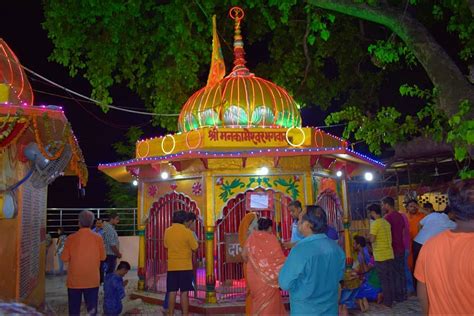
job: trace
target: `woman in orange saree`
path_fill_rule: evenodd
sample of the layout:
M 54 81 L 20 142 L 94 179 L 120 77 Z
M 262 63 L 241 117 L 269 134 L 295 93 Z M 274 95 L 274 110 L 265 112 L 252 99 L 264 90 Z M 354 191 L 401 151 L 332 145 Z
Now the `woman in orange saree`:
M 246 242 L 248 238 L 258 226 L 257 222 L 258 218 L 256 213 L 250 212 L 245 215 L 242 219 L 239 226 L 239 243 L 242 249 L 244 249 Z M 252 307 L 251 297 L 247 286 L 246 295 L 246 299 L 245 304 L 246 308 L 245 311 L 245 315 L 251 315 L 251 305 Z M 244 276 L 246 284 L 248 284 L 249 280 L 247 277 L 247 273 L 246 262 L 243 262 L 243 268 Z
M 285 259 L 280 243 L 272 232 L 272 220 L 263 217 L 258 220 L 258 229 L 251 234 L 247 240 L 243 253 L 243 257 L 247 264 L 247 286 L 250 292 L 252 302 L 251 311 L 251 315 L 287 315 L 287 312 L 283 304 L 279 289 L 278 280 L 279 272 L 284 263 Z

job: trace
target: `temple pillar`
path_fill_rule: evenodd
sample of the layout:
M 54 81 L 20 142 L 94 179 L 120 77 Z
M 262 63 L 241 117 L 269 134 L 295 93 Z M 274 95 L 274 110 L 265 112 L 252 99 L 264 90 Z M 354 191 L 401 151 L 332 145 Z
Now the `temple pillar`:
M 350 225 L 350 221 L 349 206 L 348 199 L 347 184 L 346 179 L 342 179 L 341 184 L 342 197 L 343 215 L 344 237 L 344 248 L 346 256 L 346 268 L 349 269 L 352 267 L 353 260 L 352 257 L 352 250 L 350 233 L 349 229 Z
M 215 288 L 216 278 L 215 280 L 214 261 L 214 238 L 215 226 L 205 226 L 205 238 L 206 236 L 205 245 L 205 256 L 206 262 L 205 260 L 206 272 L 206 303 L 214 304 L 217 303 L 217 300 Z
M 138 265 L 137 272 L 139 280 L 138 281 L 138 290 L 142 291 L 145 290 L 145 226 L 139 226 L 138 228 L 139 244 Z
M 316 197 L 314 197 L 314 196 L 313 176 L 311 171 L 305 171 L 304 174 L 304 183 L 305 187 L 304 188 L 304 192 L 302 192 L 302 196 L 301 200 L 303 205 L 312 205 L 316 203 Z
M 139 189 L 137 193 L 137 203 L 138 201 L 137 210 L 137 233 L 139 237 L 139 243 L 138 264 L 137 271 L 138 277 L 137 290 L 141 291 L 145 290 L 145 282 L 146 270 L 145 266 L 146 258 L 146 248 L 145 231 L 147 224 L 147 220 L 144 220 L 144 206 L 143 204 L 145 199 L 144 194 L 145 187 L 144 183 L 140 181 Z

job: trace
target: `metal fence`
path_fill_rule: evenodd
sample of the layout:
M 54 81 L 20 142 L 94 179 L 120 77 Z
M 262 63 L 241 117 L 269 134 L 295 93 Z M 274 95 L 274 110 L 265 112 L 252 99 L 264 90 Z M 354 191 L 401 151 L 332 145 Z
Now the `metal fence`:
M 56 236 L 58 228 L 62 227 L 67 234 L 77 231 L 78 227 L 78 216 L 81 211 L 86 210 L 91 211 L 95 216 L 98 219 L 108 220 L 109 214 L 116 213 L 120 216 L 120 221 L 116 228 L 116 230 L 119 236 L 133 236 L 137 234 L 137 208 L 47 208 L 47 233 L 50 233 L 54 238 Z

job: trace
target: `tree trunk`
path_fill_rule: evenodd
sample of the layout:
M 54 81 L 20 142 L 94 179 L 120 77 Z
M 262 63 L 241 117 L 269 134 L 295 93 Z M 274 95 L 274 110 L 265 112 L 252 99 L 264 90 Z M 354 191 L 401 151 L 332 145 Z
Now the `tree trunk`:
M 458 111 L 458 104 L 463 100 L 468 99 L 474 106 L 474 88 L 467 80 L 460 70 L 446 52 L 435 40 L 427 29 L 417 20 L 408 13 L 386 6 L 371 6 L 356 3 L 352 0 L 308 0 L 308 3 L 318 7 L 377 23 L 386 26 L 400 37 L 414 54 L 423 67 L 435 87 L 439 88 L 439 105 L 440 109 L 451 115 Z

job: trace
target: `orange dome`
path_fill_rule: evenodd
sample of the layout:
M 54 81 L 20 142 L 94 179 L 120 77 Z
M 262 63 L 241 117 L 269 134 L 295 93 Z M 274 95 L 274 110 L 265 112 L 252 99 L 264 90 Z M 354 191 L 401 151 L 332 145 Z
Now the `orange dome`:
M 4 40 L 0 38 L 0 103 L 4 103 L 12 105 L 31 106 L 33 103 L 33 94 L 31 86 L 25 73 L 17 57 Z
M 178 119 L 178 127 L 181 132 L 185 132 L 203 127 L 213 126 L 238 128 L 249 127 L 301 127 L 300 113 L 296 103 L 286 90 L 269 81 L 255 76 L 245 67 L 245 63 L 242 37 L 240 33 L 240 21 L 243 17 L 243 12 L 240 18 L 234 18 L 236 22 L 234 41 L 234 69 L 229 75 L 216 83 L 205 87 L 194 93 L 184 105 Z
M 192 130 L 202 127 L 214 126 L 225 127 L 289 127 L 301 125 L 301 117 L 296 104 L 292 97 L 282 88 L 273 83 L 250 74 L 246 76 L 240 75 L 232 76 L 232 74 L 211 87 L 204 87 L 192 95 L 184 105 L 179 117 L 179 130 L 183 132 Z

